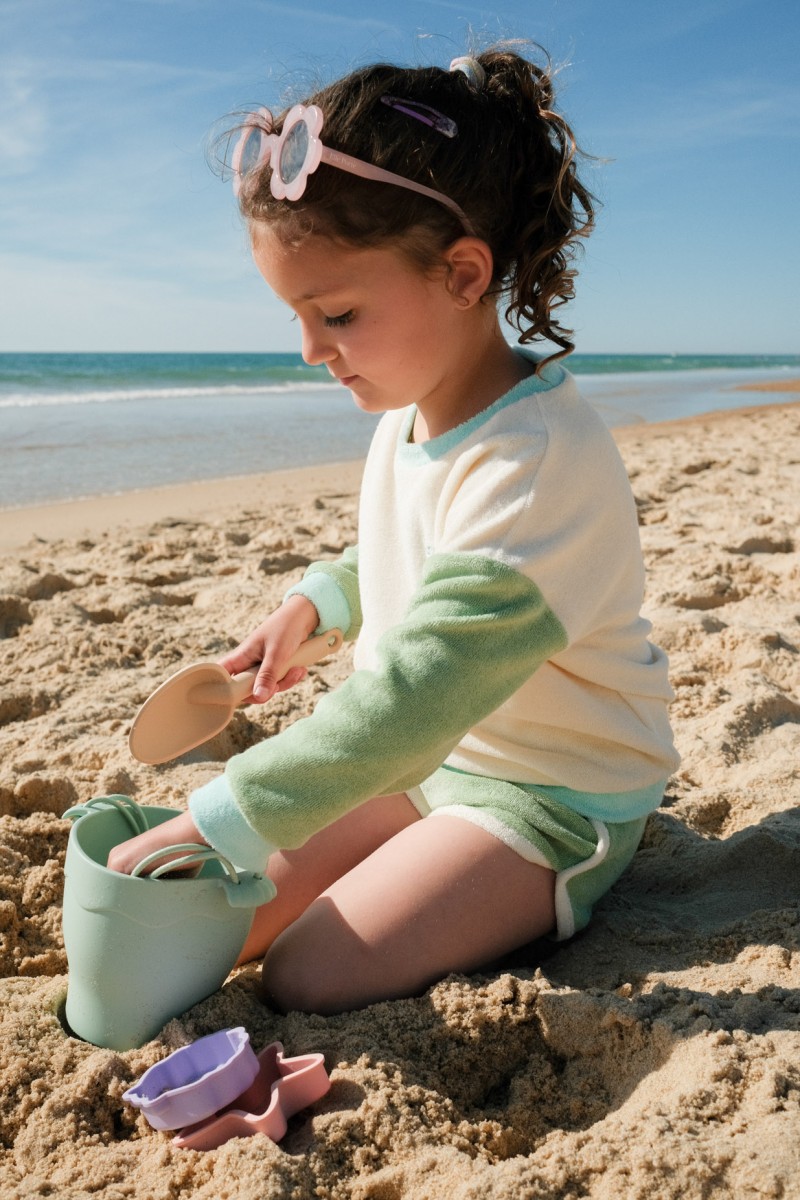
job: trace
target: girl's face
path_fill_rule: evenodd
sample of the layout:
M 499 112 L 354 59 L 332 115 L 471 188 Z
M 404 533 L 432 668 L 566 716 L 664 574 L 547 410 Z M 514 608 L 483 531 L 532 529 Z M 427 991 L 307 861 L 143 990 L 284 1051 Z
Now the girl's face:
M 446 285 L 448 276 L 444 266 L 433 276 L 425 275 L 395 248 L 355 249 L 312 234 L 297 246 L 286 246 L 272 230 L 259 227 L 253 237 L 253 254 L 257 267 L 274 293 L 294 310 L 302 328 L 302 355 L 308 364 L 325 364 L 333 377 L 350 390 L 358 407 L 374 414 L 415 404 L 421 412 L 432 411 L 456 383 L 453 373 L 463 369 L 465 326 L 463 307 Z

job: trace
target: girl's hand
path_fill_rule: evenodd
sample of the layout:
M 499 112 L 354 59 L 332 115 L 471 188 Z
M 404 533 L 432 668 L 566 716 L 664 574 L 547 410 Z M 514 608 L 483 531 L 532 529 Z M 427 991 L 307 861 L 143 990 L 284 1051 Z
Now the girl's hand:
M 251 694 L 244 703 L 265 703 L 277 693 L 288 689 L 304 679 L 308 671 L 303 667 L 286 668 L 286 664 L 317 627 L 320 618 L 314 605 L 302 595 L 293 595 L 263 622 L 234 650 L 218 661 L 232 675 L 251 669 L 258 664 L 258 674 Z
M 187 811 L 143 833 L 117 845 L 110 851 L 107 862 L 108 869 L 130 875 L 138 863 L 149 854 L 163 848 L 182 843 L 194 842 L 204 846 L 208 844 L 198 831 L 192 819 L 191 814 Z M 172 858 L 182 857 L 180 854 L 167 855 L 151 864 L 145 874 Z

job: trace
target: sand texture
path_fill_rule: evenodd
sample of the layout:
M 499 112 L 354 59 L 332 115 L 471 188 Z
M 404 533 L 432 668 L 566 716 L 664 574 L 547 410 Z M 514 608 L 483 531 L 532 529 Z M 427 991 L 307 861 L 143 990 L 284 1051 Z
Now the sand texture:
M 265 709 L 240 709 L 223 735 L 173 765 L 150 769 L 131 760 L 126 741 L 132 714 L 152 689 L 180 665 L 223 653 L 274 603 L 309 560 L 336 553 L 355 536 L 356 491 L 324 480 L 264 504 L 243 484 L 239 501 L 204 519 L 172 516 L 103 528 L 102 503 L 93 535 L 34 539 L 2 562 L 0 614 L 0 1198 L 37 1197 L 377 1200 L 655 1200 L 800 1196 L 800 544 L 800 406 L 790 404 L 660 426 L 627 428 L 618 435 L 636 494 L 649 573 L 648 613 L 671 658 L 676 736 L 684 760 L 630 870 L 600 906 L 591 928 L 564 948 L 523 952 L 490 974 L 448 978 L 423 996 L 335 1018 L 273 1014 L 255 997 L 256 968 L 245 968 L 141 1049 L 117 1053 L 70 1038 L 59 1023 L 68 984 L 60 906 L 68 825 L 59 815 L 71 804 L 108 791 L 128 793 L 144 803 L 182 805 L 190 789 L 215 776 L 226 758 L 306 712 L 347 672 L 347 657 L 311 670 L 309 680 Z M 278 1038 L 290 1055 L 322 1050 L 333 1084 L 324 1100 L 293 1118 L 283 1143 L 240 1138 L 208 1153 L 177 1150 L 120 1096 L 144 1069 L 177 1047 L 221 1027 L 244 1024 L 256 1049 Z

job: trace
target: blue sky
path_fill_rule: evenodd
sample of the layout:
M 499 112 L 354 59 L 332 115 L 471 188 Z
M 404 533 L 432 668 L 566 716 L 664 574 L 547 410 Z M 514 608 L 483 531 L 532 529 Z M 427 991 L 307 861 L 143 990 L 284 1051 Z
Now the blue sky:
M 0 351 L 297 350 L 298 331 L 255 273 L 230 190 L 209 171 L 203 152 L 213 123 L 241 106 L 276 104 L 284 89 L 335 77 L 358 65 L 379 59 L 445 65 L 475 38 L 482 44 L 510 35 L 543 43 L 560 67 L 560 103 L 586 149 L 604 160 L 591 169 L 590 184 L 603 203 L 598 230 L 588 244 L 570 317 L 583 352 L 783 353 L 800 351 L 800 232 L 796 208 L 800 191 L 800 80 L 797 69 L 800 21 L 798 0 L 505 0 L 495 8 L 472 0 L 300 0 L 296 4 L 251 0 L 0 0 Z

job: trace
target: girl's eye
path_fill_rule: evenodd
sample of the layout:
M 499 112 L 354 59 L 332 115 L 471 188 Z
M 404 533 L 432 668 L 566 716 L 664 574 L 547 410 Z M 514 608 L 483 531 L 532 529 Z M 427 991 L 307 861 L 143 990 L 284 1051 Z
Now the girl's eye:
M 326 327 L 341 327 L 350 323 L 354 317 L 354 310 L 350 310 L 340 315 L 325 317 L 324 322 Z

